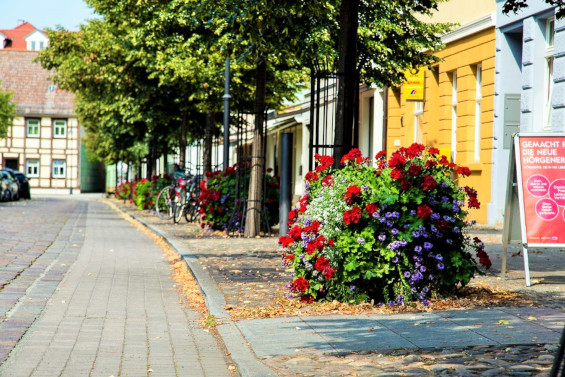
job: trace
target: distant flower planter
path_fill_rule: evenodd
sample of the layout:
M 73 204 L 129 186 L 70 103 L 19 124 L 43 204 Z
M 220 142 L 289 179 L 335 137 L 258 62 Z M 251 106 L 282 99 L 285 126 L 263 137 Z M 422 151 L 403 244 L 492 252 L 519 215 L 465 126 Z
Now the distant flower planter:
M 467 212 L 464 208 L 479 208 L 476 191 L 468 187 L 459 188 L 453 178 L 470 175 L 469 169 L 450 163 L 445 156 L 439 156 L 439 150 L 414 143 L 408 148 L 400 148 L 387 162 L 385 151 L 376 155 L 377 167 L 372 167 L 368 158 L 363 157 L 358 149 L 354 149 L 341 159 L 342 169 L 332 170 L 333 157 L 316 155 L 318 167 L 305 175 L 306 191 L 298 206 L 289 213 L 289 233 L 278 240 L 284 248 L 283 263 L 293 267 L 295 277 L 287 286 L 290 292 L 288 297 L 297 297 L 305 303 L 324 298 L 346 302 L 372 299 L 389 305 L 401 304 L 406 300 L 419 300 L 427 306 L 429 299 L 451 293 L 457 288 L 465 285 L 477 274 L 482 273 L 472 251 L 486 269 L 492 264 L 479 238 L 472 239 L 465 235 L 465 229 L 472 225 L 465 220 Z

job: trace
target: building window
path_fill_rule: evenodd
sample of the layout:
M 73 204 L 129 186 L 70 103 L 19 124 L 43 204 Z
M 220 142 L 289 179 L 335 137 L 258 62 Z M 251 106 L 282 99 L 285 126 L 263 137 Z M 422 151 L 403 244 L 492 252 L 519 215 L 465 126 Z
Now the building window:
M 27 160 L 26 163 L 26 175 L 29 177 L 39 177 L 39 161 L 37 160 Z
M 52 175 L 53 178 L 65 178 L 66 172 L 66 162 L 63 160 L 54 160 L 53 162 Z
M 422 128 L 424 108 L 424 101 L 415 101 L 414 104 L 414 142 L 418 143 L 423 144 L 423 132 Z
M 26 133 L 27 137 L 33 137 L 38 138 L 40 135 L 40 123 L 39 119 L 27 119 L 26 122 Z
M 451 160 L 454 164 L 456 160 L 457 144 L 457 105 L 458 101 L 457 94 L 458 89 L 457 88 L 457 73 L 458 72 L 454 71 L 451 76 L 452 80 L 452 101 L 451 105 L 452 111 L 451 110 L 452 115 L 451 134 Z
M 476 73 L 475 77 L 476 81 L 475 109 L 475 119 L 474 152 L 474 158 L 475 162 L 480 162 L 480 154 L 481 148 L 480 144 L 481 140 L 481 112 L 482 90 L 482 67 L 479 63 L 476 67 Z
M 53 137 L 56 138 L 65 138 L 66 136 L 66 131 L 67 121 L 65 120 L 54 120 L 53 123 Z
M 551 131 L 552 106 L 552 99 L 554 79 L 553 75 L 554 55 L 554 18 L 549 18 L 546 22 L 546 39 L 545 62 L 545 66 L 544 111 L 544 131 Z
M 35 44 L 36 42 L 35 41 L 31 41 L 31 48 L 29 49 L 34 50 L 35 50 Z
M 41 41 L 39 43 L 39 49 L 42 50 L 44 49 L 44 43 L 45 42 Z

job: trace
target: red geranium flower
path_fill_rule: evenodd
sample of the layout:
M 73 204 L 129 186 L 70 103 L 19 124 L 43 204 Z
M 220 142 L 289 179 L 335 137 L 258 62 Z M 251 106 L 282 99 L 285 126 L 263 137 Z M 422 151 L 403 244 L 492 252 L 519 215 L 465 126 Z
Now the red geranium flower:
M 316 172 L 315 172 L 310 171 L 306 173 L 305 178 L 309 183 L 312 183 L 313 181 L 317 181 L 319 178 Z
M 415 176 L 419 176 L 423 171 L 423 167 L 419 165 L 415 164 L 410 164 L 408 171 L 408 173 L 409 173 Z
M 440 153 L 439 149 L 432 147 L 430 147 L 428 151 L 429 154 L 431 155 L 435 155 Z
M 378 211 L 378 206 L 376 204 L 372 203 L 369 204 L 365 206 L 365 212 L 372 216 L 374 212 Z
M 423 181 L 421 184 L 422 189 L 426 190 L 431 189 L 435 189 L 437 185 L 437 183 L 433 177 L 428 175 L 426 175 L 425 177 L 424 175 Z
M 470 176 L 471 174 L 471 172 L 469 168 L 467 167 L 459 167 L 456 169 L 456 173 L 465 176 Z
M 433 212 L 431 208 L 427 205 L 425 204 L 421 204 L 423 205 L 418 206 L 417 211 L 417 216 L 425 220 L 430 218 Z
M 396 153 L 393 153 L 389 162 L 389 167 L 394 168 L 402 168 L 404 167 L 406 162 L 406 158 L 398 152 L 394 152 Z
M 317 153 L 316 152 L 315 159 L 320 164 L 314 169 L 318 172 L 321 172 L 325 170 L 334 164 L 334 161 L 333 157 L 329 156 L 322 156 Z
M 421 144 L 417 143 L 414 143 L 407 149 L 406 154 L 411 158 L 412 158 L 420 155 L 423 150 L 425 150 L 425 146 Z
M 395 168 L 391 171 L 390 175 L 392 179 L 401 180 L 404 178 L 405 174 L 403 170 Z
M 358 223 L 361 217 L 361 211 L 360 207 L 356 206 L 355 206 L 350 210 L 344 212 L 343 217 L 344 221 L 348 226 L 352 223 Z
M 309 287 L 309 282 L 303 277 L 298 277 L 298 278 L 294 280 L 291 286 L 291 290 L 294 292 L 305 292 Z
M 376 160 L 385 159 L 386 159 L 386 151 L 380 151 L 375 157 Z
M 402 190 L 406 191 L 412 187 L 412 183 L 406 180 L 402 180 L 400 186 Z
M 361 188 L 355 185 L 353 185 L 348 187 L 346 192 L 345 195 L 345 200 L 347 204 L 353 204 L 353 202 L 361 196 Z
M 350 152 L 343 156 L 340 162 L 343 166 L 344 165 L 350 162 L 355 162 L 359 163 L 363 162 L 364 159 L 361 152 L 358 148 L 353 148 Z
M 332 175 L 327 175 L 322 181 L 322 186 L 328 186 L 328 187 L 333 185 Z

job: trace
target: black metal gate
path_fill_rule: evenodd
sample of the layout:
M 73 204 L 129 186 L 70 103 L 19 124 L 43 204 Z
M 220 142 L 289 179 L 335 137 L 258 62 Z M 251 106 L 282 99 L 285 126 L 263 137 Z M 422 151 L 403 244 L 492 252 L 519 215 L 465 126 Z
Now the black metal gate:
M 263 180 L 262 184 L 263 192 L 260 205 L 261 231 L 264 236 L 270 235 L 271 231 L 268 219 L 267 209 L 265 204 L 266 192 L 266 164 L 267 122 L 267 113 L 264 114 L 263 131 L 263 145 L 261 145 L 261 156 L 253 156 L 252 152 L 253 134 L 254 130 L 253 123 L 255 113 L 243 112 L 238 112 L 237 116 L 235 149 L 237 158 L 234 165 L 236 170 L 235 207 L 226 228 L 227 235 L 239 235 L 243 234 L 250 200 L 248 199 L 249 185 L 249 179 L 252 167 L 252 161 L 255 159 L 260 161 L 263 176 Z M 252 119 L 251 123 L 248 118 Z

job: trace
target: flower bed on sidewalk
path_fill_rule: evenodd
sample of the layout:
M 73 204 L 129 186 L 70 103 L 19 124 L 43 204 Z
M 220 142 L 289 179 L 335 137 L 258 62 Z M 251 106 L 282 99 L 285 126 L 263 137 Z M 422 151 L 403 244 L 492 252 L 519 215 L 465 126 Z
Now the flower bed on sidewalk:
M 490 268 L 491 262 L 480 239 L 468 237 L 465 232 L 471 225 L 466 219 L 468 209 L 478 208 L 477 192 L 468 186 L 458 187 L 457 179 L 470 175 L 469 169 L 452 164 L 434 148 L 428 148 L 416 143 L 407 148 L 401 148 L 387 161 L 385 152 L 378 153 L 376 167 L 355 148 L 341 159 L 342 169 L 333 170 L 333 157 L 316 155 L 317 169 L 306 174 L 306 191 L 298 207 L 289 213 L 289 233 L 279 239 L 285 250 L 282 260 L 294 270 L 294 278 L 288 286 L 291 295 L 307 303 L 322 299 L 344 302 L 360 302 L 372 300 L 389 305 L 401 305 L 406 301 L 418 300 L 427 306 L 432 298 L 446 297 L 468 284 L 472 278 L 484 272 L 478 267 Z

